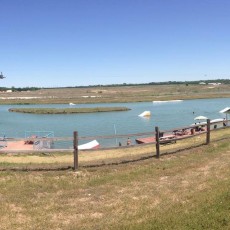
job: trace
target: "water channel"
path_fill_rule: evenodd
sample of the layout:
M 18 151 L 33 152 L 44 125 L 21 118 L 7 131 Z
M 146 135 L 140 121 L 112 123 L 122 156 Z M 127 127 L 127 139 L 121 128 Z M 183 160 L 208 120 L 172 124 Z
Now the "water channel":
M 201 115 L 205 116 L 211 119 L 224 118 L 225 114 L 218 113 L 221 110 L 230 106 L 230 98 L 220 98 L 216 99 L 207 99 L 189 100 L 174 102 L 172 101 L 159 103 L 148 102 L 134 103 L 88 104 L 79 104 L 72 106 L 72 108 L 91 107 L 107 107 L 122 106 L 130 108 L 132 110 L 121 112 L 108 112 L 81 114 L 42 115 L 17 113 L 8 112 L 8 108 L 68 108 L 71 106 L 67 104 L 28 105 L 0 105 L 0 134 L 9 137 L 25 137 L 25 131 L 52 131 L 55 137 L 71 137 L 76 129 L 79 133 L 79 136 L 90 136 L 122 134 L 126 134 L 148 132 L 154 131 L 154 126 L 159 126 L 161 130 L 167 130 L 190 125 L 190 124 L 194 123 L 194 117 Z M 151 112 L 150 118 L 139 117 L 138 115 L 147 110 Z

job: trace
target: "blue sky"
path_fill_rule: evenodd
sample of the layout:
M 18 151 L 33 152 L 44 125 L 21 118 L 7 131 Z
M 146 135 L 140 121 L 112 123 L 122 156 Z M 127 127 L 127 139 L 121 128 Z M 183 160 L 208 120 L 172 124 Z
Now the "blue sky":
M 25 87 L 29 86 L 44 87 L 77 86 L 84 85 L 134 83 L 144 83 L 164 81 L 180 81 L 223 78 L 230 79 L 230 55 L 230 0 L 65 0 L 0 0 L 0 70 L 8 77 L 0 81 L 2 87 Z

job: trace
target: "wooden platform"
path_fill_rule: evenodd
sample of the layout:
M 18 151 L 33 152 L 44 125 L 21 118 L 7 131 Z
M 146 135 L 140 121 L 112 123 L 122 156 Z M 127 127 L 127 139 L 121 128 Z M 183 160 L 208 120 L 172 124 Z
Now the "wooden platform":
M 205 132 L 205 130 L 199 131 L 195 131 L 195 129 L 193 129 L 186 132 L 184 131 L 175 130 L 173 133 L 173 134 L 164 135 L 158 139 L 160 139 L 160 141 L 164 141 L 164 143 L 176 143 L 176 139 L 182 139 L 182 138 L 194 135 L 200 134 Z M 153 135 L 152 137 L 139 138 L 135 140 L 137 144 L 152 143 L 153 143 L 157 140 L 156 139 Z
M 7 141 L 6 145 L 7 146 L 1 149 L 0 150 L 33 150 L 33 144 L 25 144 L 25 142 L 23 141 Z
M 139 138 L 135 140 L 137 144 L 151 143 L 155 142 L 156 138 L 155 140 L 155 137 L 146 137 L 144 138 Z

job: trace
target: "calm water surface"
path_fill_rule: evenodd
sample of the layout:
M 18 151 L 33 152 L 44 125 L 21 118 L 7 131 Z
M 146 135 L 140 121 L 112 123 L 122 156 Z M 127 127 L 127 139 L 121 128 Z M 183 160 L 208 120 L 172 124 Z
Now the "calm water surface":
M 225 115 L 219 113 L 220 110 L 230 106 L 230 98 L 226 98 L 222 99 L 208 99 L 190 100 L 178 102 L 158 103 L 147 102 L 135 103 L 90 104 L 81 104 L 73 106 L 78 108 L 85 107 L 105 107 L 124 106 L 130 108 L 130 111 L 114 112 L 107 112 L 83 114 L 44 115 L 26 114 L 8 112 L 8 108 L 31 108 L 35 107 L 46 108 L 69 108 L 69 105 L 65 104 L 33 105 L 0 105 L 0 133 L 10 137 L 25 137 L 25 130 L 34 131 L 53 131 L 56 138 L 57 137 L 72 137 L 73 131 L 77 130 L 80 136 L 112 135 L 116 132 L 118 134 L 126 134 L 153 131 L 155 126 L 159 126 L 161 130 L 173 129 L 173 128 L 186 126 L 194 123 L 194 117 L 202 115 L 212 119 L 225 117 Z M 151 111 L 151 118 L 144 118 L 137 116 L 145 110 Z

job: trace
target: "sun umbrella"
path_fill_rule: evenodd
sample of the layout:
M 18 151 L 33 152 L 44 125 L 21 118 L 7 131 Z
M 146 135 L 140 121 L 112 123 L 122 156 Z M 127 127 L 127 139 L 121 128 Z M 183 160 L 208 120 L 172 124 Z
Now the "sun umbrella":
M 195 120 L 207 120 L 208 118 L 204 116 L 198 116 L 193 119 Z

